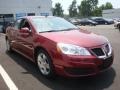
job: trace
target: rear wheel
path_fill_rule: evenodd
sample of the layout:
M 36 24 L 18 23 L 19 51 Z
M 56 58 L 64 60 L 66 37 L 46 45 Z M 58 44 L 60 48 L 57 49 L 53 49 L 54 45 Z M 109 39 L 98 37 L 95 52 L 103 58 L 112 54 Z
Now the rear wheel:
M 106 23 L 105 21 L 105 25 L 108 25 L 107 21 Z
M 89 23 L 90 26 L 93 26 L 93 24 Z
M 118 28 L 120 32 L 120 25 L 118 25 Z
M 8 52 L 12 52 L 11 45 L 10 46 L 10 42 L 7 38 L 6 40 L 6 49 Z
M 53 74 L 54 70 L 53 72 L 53 66 L 52 61 L 48 54 L 45 50 L 39 50 L 38 54 L 37 55 L 37 64 L 40 71 L 42 75 L 49 78 L 54 76 L 54 72 Z
M 118 24 L 116 28 L 118 28 L 119 30 L 119 26 Z

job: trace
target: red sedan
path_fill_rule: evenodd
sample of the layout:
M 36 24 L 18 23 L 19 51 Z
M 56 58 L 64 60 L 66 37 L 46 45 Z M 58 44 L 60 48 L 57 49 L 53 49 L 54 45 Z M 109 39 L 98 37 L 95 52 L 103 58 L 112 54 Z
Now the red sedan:
M 52 77 L 56 74 L 64 76 L 72 77 L 76 77 L 85 76 L 95 75 L 105 70 L 110 67 L 113 62 L 113 51 L 111 45 L 108 40 L 108 39 L 103 36 L 94 34 L 94 33 L 83 30 L 77 27 L 63 19 L 58 17 L 49 16 L 45 17 L 37 16 L 27 16 L 29 17 L 24 17 L 17 20 L 13 26 L 7 28 L 6 37 L 6 41 L 7 51 L 15 51 L 21 54 L 37 64 L 41 74 L 47 77 Z

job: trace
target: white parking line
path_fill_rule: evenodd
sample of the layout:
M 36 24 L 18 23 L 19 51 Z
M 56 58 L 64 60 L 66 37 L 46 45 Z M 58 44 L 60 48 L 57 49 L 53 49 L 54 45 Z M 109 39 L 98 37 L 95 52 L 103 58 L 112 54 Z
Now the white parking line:
M 0 64 L 0 73 L 2 77 L 7 85 L 9 89 L 10 90 L 18 90 L 18 89 L 14 83 L 9 76 L 2 66 Z

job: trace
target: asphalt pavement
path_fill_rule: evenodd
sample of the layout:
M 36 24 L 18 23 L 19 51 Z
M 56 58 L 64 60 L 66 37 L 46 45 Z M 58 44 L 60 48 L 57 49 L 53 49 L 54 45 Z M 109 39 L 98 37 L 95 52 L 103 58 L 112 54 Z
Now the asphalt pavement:
M 102 73 L 96 76 L 90 77 L 72 78 L 65 78 L 58 76 L 54 79 L 47 79 L 41 75 L 36 65 L 24 57 L 19 54 L 14 52 L 12 53 L 7 53 L 6 50 L 5 38 L 3 34 L 0 34 L 0 64 L 14 84 L 18 89 L 19 90 L 120 90 L 120 84 L 119 86 L 120 80 L 120 32 L 116 29 L 115 29 L 113 25 L 100 25 L 96 26 L 80 26 L 80 28 L 85 29 L 87 29 L 95 33 L 103 35 L 107 37 L 111 43 L 113 47 L 115 56 L 113 65 L 112 66 L 112 67 L 105 72 Z M 0 75 L 0 90 L 8 90 L 10 89 L 6 81 L 4 80 L 5 78 Z M 0 74 L 2 73 L 1 71 Z

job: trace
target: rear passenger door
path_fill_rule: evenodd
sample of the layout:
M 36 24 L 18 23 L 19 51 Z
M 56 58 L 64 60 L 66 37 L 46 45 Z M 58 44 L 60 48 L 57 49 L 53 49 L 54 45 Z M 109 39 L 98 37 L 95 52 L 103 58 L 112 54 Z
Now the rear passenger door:
M 97 18 L 99 19 L 94 20 L 100 24 L 104 24 L 104 22 L 101 18 Z

